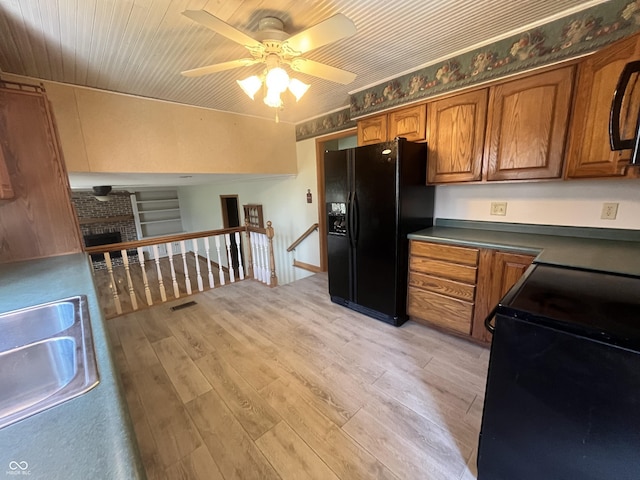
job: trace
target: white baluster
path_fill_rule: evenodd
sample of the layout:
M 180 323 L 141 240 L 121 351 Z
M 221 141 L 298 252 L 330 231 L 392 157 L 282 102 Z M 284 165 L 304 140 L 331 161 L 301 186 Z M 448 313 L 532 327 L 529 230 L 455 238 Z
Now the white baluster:
M 232 258 L 231 253 L 230 235 L 229 234 L 225 234 L 224 236 L 226 249 L 227 250 L 228 268 L 230 280 L 231 284 L 235 282 L 235 278 Z
M 192 289 L 188 269 L 186 257 L 186 248 L 184 240 L 180 240 L 180 245 L 181 253 L 183 261 L 183 265 L 185 280 L 186 290 L 188 295 L 192 295 Z
M 237 253 L 238 261 L 238 271 L 240 279 L 243 280 L 244 278 L 244 273 L 243 260 L 241 254 L 241 245 L 240 236 L 239 232 L 235 232 L 235 237 Z
M 208 273 L 208 277 L 210 288 L 214 288 L 214 279 L 211 267 L 210 250 L 209 237 L 205 237 L 203 240 L 204 240 L 207 261 Z
M 195 261 L 196 274 L 197 278 L 197 283 L 199 291 L 202 292 L 204 288 L 203 287 L 203 280 L 201 274 L 199 259 L 198 252 L 198 244 L 197 239 L 192 239 L 192 244 L 194 253 Z
M 221 259 L 220 244 L 220 237 L 218 234 L 215 238 L 219 270 L 220 285 L 225 285 L 225 281 L 223 267 Z
M 158 245 L 152 245 L 153 255 L 154 255 L 154 259 L 156 266 L 158 280 L 161 299 L 165 303 L 167 300 L 166 293 L 163 281 L 162 273 L 160 265 L 160 260 L 159 256 Z
M 137 301 L 133 284 L 130 273 L 129 261 L 126 249 L 122 249 L 121 251 L 126 277 L 132 307 L 134 311 L 138 309 Z
M 266 235 L 261 234 L 261 243 L 263 258 L 263 282 L 269 285 L 270 283 L 269 254 L 268 256 L 268 241 Z
M 171 242 L 167 242 L 166 244 L 168 256 L 170 264 L 170 268 L 173 287 L 174 297 L 179 298 L 180 297 L 178 285 L 176 278 L 176 276 L 173 259 L 173 254 Z
M 259 261 L 260 261 L 258 253 L 258 235 L 254 232 L 250 232 L 250 245 L 252 250 L 253 268 L 254 278 L 261 281 L 262 272 L 259 266 Z
M 117 291 L 117 286 L 114 278 L 111 258 L 109 252 L 105 252 L 104 255 L 105 261 L 110 279 L 113 297 L 117 315 L 118 314 L 122 314 L 122 309 L 119 297 Z
M 147 304 L 150 306 L 154 304 L 153 303 L 146 272 L 145 267 L 144 251 L 142 247 L 137 247 L 138 258 L 141 269 L 144 287 Z

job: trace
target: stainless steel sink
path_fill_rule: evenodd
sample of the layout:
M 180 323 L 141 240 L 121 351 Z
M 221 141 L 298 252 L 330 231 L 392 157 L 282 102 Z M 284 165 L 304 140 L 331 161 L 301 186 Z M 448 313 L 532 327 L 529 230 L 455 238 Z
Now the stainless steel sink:
M 0 428 L 59 404 L 86 392 L 99 383 L 87 304 L 85 295 L 71 298 L 14 311 L 0 315 Z

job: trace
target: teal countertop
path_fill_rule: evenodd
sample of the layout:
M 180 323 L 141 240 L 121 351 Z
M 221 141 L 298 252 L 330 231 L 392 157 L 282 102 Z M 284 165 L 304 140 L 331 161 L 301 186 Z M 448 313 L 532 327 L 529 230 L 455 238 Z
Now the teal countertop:
M 476 247 L 498 249 L 536 255 L 535 263 L 539 263 L 560 266 L 629 275 L 640 276 L 640 232 L 635 230 L 621 230 L 542 226 L 510 224 L 500 224 L 489 222 L 470 222 L 451 220 L 439 220 L 434 227 L 418 231 L 408 235 L 409 239 Z
M 129 415 L 110 353 L 101 310 L 98 303 L 87 255 L 75 254 L 17 263 L 0 265 L 0 313 L 77 295 L 87 295 L 100 383 L 87 393 L 1 429 L 0 430 L 0 474 L 4 471 L 8 478 L 16 474 L 8 467 L 11 462 L 26 463 L 30 479 L 141 479 L 145 477 Z

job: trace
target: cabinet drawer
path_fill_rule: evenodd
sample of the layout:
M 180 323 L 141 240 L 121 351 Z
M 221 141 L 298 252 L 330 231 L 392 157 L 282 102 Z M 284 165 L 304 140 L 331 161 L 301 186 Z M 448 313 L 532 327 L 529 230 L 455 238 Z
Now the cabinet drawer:
M 476 266 L 478 261 L 478 249 L 439 244 L 417 241 L 411 241 L 411 255 L 417 255 L 432 258 L 443 261 L 448 261 L 465 265 Z
M 467 284 L 428 275 L 416 272 L 410 272 L 409 277 L 409 285 L 433 292 L 471 302 L 474 300 L 475 286 Z
M 447 328 L 463 334 L 469 335 L 471 331 L 471 324 L 473 312 L 473 303 L 421 290 L 413 287 L 409 287 L 408 304 L 407 306 L 408 314 L 417 319 L 424 320 L 433 324 Z
M 477 268 L 469 266 L 435 260 L 428 258 L 420 257 L 412 255 L 410 258 L 410 270 L 423 273 L 471 284 L 475 284 L 476 278 Z

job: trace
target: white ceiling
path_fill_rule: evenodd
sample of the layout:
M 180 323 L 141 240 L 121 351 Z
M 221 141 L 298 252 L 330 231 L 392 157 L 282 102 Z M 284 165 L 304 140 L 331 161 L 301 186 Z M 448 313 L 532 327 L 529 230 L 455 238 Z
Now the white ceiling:
M 289 34 L 297 33 L 337 13 L 343 13 L 356 24 L 356 35 L 310 52 L 304 57 L 357 73 L 354 83 L 345 86 L 296 73 L 301 80 L 311 83 L 311 88 L 297 105 L 291 100 L 280 115 L 282 122 L 298 123 L 349 105 L 349 92 L 356 91 L 497 39 L 604 2 L 600 0 L 477 0 L 210 0 L 0 0 L 0 71 L 41 79 L 73 84 L 272 119 L 275 113 L 260 101 L 251 101 L 234 82 L 260 70 L 259 66 L 247 67 L 196 78 L 182 77 L 180 71 L 249 56 L 245 48 L 197 24 L 180 13 L 187 9 L 204 9 L 250 35 L 257 30 L 258 21 L 266 15 L 282 19 Z M 84 189 L 96 185 L 111 185 L 121 188 L 135 188 L 225 183 L 263 178 L 255 175 L 195 175 L 191 176 L 147 174 L 70 174 L 71 188 Z
M 350 93 L 505 35 L 604 2 L 576 0 L 394 0 L 23 0 L 0 0 L 0 70 L 5 72 L 267 118 L 273 118 L 274 112 L 259 101 L 250 101 L 234 81 L 260 70 L 259 66 L 247 67 L 197 78 L 184 78 L 179 71 L 249 56 L 244 48 L 181 15 L 185 9 L 204 9 L 247 33 L 256 32 L 259 19 L 272 15 L 283 20 L 287 33 L 296 33 L 339 12 L 354 20 L 358 34 L 305 54 L 307 58 L 357 73 L 356 81 L 345 86 L 296 73 L 312 87 L 297 105 L 291 100 L 280 115 L 281 121 L 296 123 L 348 105 Z

